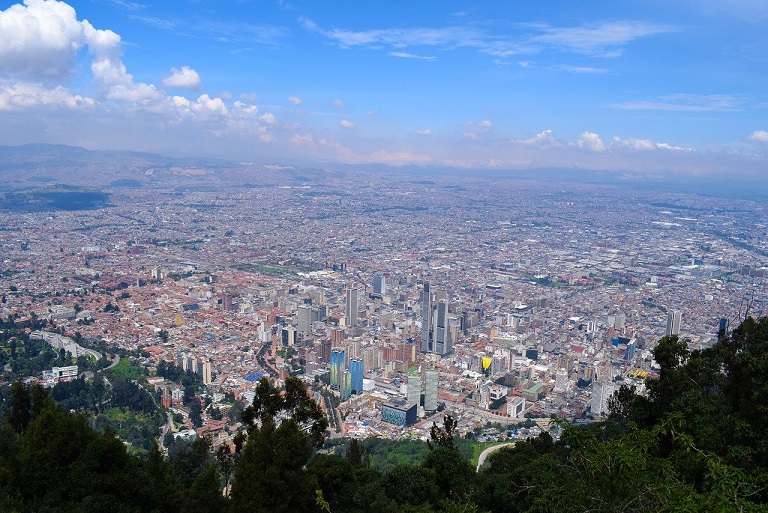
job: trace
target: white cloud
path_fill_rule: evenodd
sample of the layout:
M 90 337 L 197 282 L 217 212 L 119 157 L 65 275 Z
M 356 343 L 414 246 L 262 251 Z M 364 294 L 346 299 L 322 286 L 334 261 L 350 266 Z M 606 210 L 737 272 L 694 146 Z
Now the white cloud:
M 537 53 L 548 48 L 576 53 L 606 57 L 615 57 L 622 54 L 624 46 L 639 38 L 679 30 L 673 26 L 634 21 L 617 21 L 569 27 L 557 27 L 539 23 L 519 24 L 511 37 L 509 31 L 496 29 L 491 23 L 486 24 L 484 30 L 474 27 L 459 26 L 439 27 L 389 28 L 357 31 L 340 29 L 323 29 L 311 20 L 303 19 L 304 27 L 327 38 L 343 48 L 364 47 L 379 50 L 388 50 L 389 55 L 404 58 L 426 58 L 403 49 L 417 47 L 439 47 L 449 50 L 460 48 L 474 48 L 481 52 L 497 57 Z
M 353 122 L 346 120 L 341 120 L 338 125 L 342 128 L 348 129 L 352 129 L 356 127 L 356 126 Z
M 614 136 L 613 139 L 612 148 L 613 146 L 635 150 L 652 150 L 656 149 L 656 145 L 651 141 L 647 139 L 635 139 L 637 138 L 621 139 L 620 137 Z
M 677 146 L 671 145 L 667 143 L 656 143 L 656 147 L 660 149 L 666 150 L 677 151 L 690 152 L 694 150 L 692 148 L 688 148 Z
M 579 148 L 594 152 L 602 152 L 606 150 L 605 146 L 599 135 L 593 132 L 585 131 L 581 135 L 577 140 L 575 144 Z
M 573 73 L 582 74 L 603 74 L 608 72 L 608 69 L 590 67 L 582 66 L 577 66 L 565 65 L 560 67 L 556 69 Z
M 335 99 L 333 103 L 333 106 L 339 108 L 347 108 L 347 104 L 343 101 L 339 99 Z
M 519 142 L 529 146 L 535 146 L 545 148 L 562 146 L 562 143 L 556 139 L 551 129 L 547 129 L 537 134 L 533 138 L 522 140 L 512 141 L 515 142 Z
M 541 26 L 541 34 L 534 37 L 533 41 L 573 52 L 591 54 L 607 57 L 615 57 L 621 55 L 623 51 L 621 47 L 638 38 L 663 33 L 676 31 L 676 27 L 633 21 L 618 21 L 574 27 L 561 27 Z
M 314 140 L 312 134 L 293 134 L 290 139 L 291 143 L 298 146 L 314 144 Z
M 243 117 L 255 114 L 258 110 L 257 106 L 238 101 L 235 101 L 233 105 L 234 109 L 234 113 L 235 111 L 239 117 Z M 267 115 L 265 114 L 262 118 Z
M 418 130 L 415 132 L 417 135 L 426 136 L 431 134 L 431 130 L 427 129 L 421 129 L 423 130 Z
M 241 95 L 240 93 L 240 98 L 251 102 L 256 102 L 259 96 L 255 93 L 242 93 Z
M 72 73 L 77 52 L 87 43 L 83 25 L 77 19 L 75 10 L 65 2 L 34 0 L 25 0 L 24 5 L 16 4 L 0 12 L 0 69 L 4 75 L 10 74 L 29 79 L 54 78 L 66 76 Z
M 740 110 L 742 101 L 738 98 L 730 95 L 714 94 L 716 95 L 700 95 L 679 93 L 671 95 L 664 96 L 658 99 L 646 100 L 635 100 L 620 104 L 610 105 L 611 107 L 626 110 L 657 110 L 691 112 L 720 111 L 731 111 Z
M 432 56 L 426 56 L 418 55 L 406 52 L 389 52 L 387 55 L 400 58 L 411 59 L 419 60 L 432 61 L 436 60 L 436 57 Z
M 168 87 L 183 88 L 193 90 L 199 90 L 201 83 L 200 75 L 193 69 L 187 66 L 183 66 L 180 68 L 172 68 L 171 75 L 162 80 L 163 85 Z
M 0 111 L 11 111 L 40 106 L 62 107 L 69 109 L 80 109 L 93 107 L 95 101 L 91 98 L 73 94 L 61 86 L 50 89 L 35 83 L 0 83 Z
M 468 129 L 464 132 L 463 137 L 466 140 L 474 141 L 479 139 L 481 135 L 485 134 L 491 131 L 493 125 L 490 120 L 483 120 L 479 122 L 468 122 L 467 125 Z
M 300 97 L 294 96 L 289 96 L 288 99 L 289 102 L 294 105 L 301 105 L 303 101 L 302 100 Z
M 277 123 L 277 120 L 273 113 L 269 112 L 263 114 L 259 119 L 263 122 L 268 125 L 273 125 Z
M 762 130 L 755 130 L 747 139 L 750 141 L 764 143 L 768 143 L 768 131 Z

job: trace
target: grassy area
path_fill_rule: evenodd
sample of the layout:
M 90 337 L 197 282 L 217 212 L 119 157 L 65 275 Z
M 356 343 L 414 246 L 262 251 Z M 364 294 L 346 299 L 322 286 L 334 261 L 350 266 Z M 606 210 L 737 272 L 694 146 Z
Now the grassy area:
M 158 435 L 160 426 L 162 426 L 164 419 L 160 414 L 151 415 L 139 414 L 119 408 L 111 408 L 93 418 L 93 427 L 101 431 L 107 426 L 115 430 L 120 438 L 129 444 L 131 450 L 141 454 L 145 453 L 151 448 L 152 440 Z
M 117 365 L 108 371 L 109 373 L 122 376 L 130 380 L 139 380 L 145 376 L 145 370 L 140 366 L 131 360 L 130 358 L 125 357 L 120 359 Z
M 490 447 L 501 445 L 509 443 L 509 441 L 497 441 L 499 442 L 476 443 L 474 444 L 473 455 L 471 461 L 473 468 L 476 468 L 478 464 L 480 454 L 486 449 Z

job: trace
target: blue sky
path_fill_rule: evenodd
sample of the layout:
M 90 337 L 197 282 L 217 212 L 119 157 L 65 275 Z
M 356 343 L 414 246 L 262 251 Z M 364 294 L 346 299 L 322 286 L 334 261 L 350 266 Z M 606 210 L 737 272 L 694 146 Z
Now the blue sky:
M 195 1 L 134 2 L 123 0 L 58 1 L 28 0 L 22 4 L 0 1 L 0 144 L 12 145 L 36 142 L 71 144 L 90 148 L 152 151 L 173 155 L 214 156 L 247 161 L 331 165 L 338 163 L 510 169 L 557 167 L 617 170 L 652 175 L 668 173 L 765 175 L 768 168 L 768 3 L 763 0 L 572 1 L 442 2 Z

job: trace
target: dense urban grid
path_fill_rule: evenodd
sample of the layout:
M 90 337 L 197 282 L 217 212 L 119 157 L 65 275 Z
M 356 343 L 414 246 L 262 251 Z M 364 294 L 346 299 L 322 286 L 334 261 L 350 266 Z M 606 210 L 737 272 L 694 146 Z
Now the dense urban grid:
M 153 185 L 109 188 L 109 205 L 90 209 L 4 212 L 0 234 L 1 317 L 48 319 L 45 331 L 62 333 L 66 338 L 36 334 L 78 356 L 90 342 L 99 341 L 141 355 L 137 360 L 151 371 L 148 383 L 181 423 L 168 418 L 166 429 L 180 437 L 209 436 L 215 446 L 231 441 L 241 426 L 239 419 L 220 415 L 236 401 L 249 405 L 260 377 L 300 376 L 327 412 L 331 437 L 427 438 L 439 411 L 458 419 L 457 433 L 493 437 L 534 436 L 553 418 L 599 419 L 607 414 L 607 399 L 622 384 L 635 384 L 641 393 L 645 378 L 659 371 L 651 352 L 662 335 L 677 335 L 692 349 L 706 348 L 745 317 L 764 315 L 768 248 L 766 207 L 759 202 L 609 185 L 505 178 L 344 173 L 310 170 L 303 177 L 271 169 L 272 180 L 244 187 Z M 156 371 L 171 364 L 198 375 L 209 399 L 196 428 L 184 403 L 184 388 Z M 33 378 L 49 386 L 78 376 L 77 368 L 55 368 Z M 478 431 L 489 423 L 516 428 Z

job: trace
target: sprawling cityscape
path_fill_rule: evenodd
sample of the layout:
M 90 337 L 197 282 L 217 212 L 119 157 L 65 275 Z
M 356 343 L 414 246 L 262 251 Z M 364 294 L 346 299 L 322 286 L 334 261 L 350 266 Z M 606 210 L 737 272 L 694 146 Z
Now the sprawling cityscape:
M 74 210 L 6 211 L 0 236 L 1 317 L 45 319 L 63 334 L 141 352 L 141 363 L 153 372 L 162 361 L 197 373 L 214 405 L 231 396 L 249 405 L 261 375 L 279 379 L 298 374 L 313 390 L 330 420 L 330 437 L 426 438 L 443 410 L 459 420 L 458 433 L 465 434 L 490 423 L 516 427 L 527 419 L 540 420 L 517 436 L 533 436 L 553 418 L 596 420 L 607 414 L 607 398 L 622 384 L 633 384 L 642 393 L 644 379 L 659 371 L 651 351 L 663 335 L 678 335 L 692 349 L 705 348 L 747 316 L 760 317 L 766 302 L 767 211 L 763 202 L 599 184 L 465 175 L 360 173 L 264 168 L 253 172 L 251 187 L 157 185 L 107 188 L 108 205 Z M 203 415 L 204 424 L 190 433 L 212 436 L 217 444 L 232 440 L 240 423 Z M 181 387 L 158 376 L 149 379 L 167 407 L 186 415 Z M 193 426 L 188 418 L 174 429 L 188 437 Z M 49 382 L 74 378 L 75 373 L 46 376 Z M 509 437 L 505 428 L 492 436 Z

